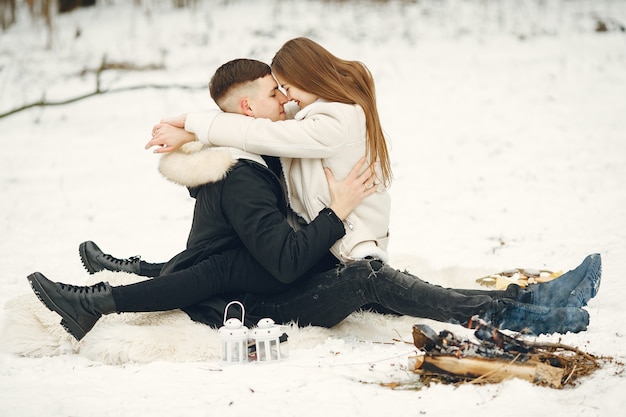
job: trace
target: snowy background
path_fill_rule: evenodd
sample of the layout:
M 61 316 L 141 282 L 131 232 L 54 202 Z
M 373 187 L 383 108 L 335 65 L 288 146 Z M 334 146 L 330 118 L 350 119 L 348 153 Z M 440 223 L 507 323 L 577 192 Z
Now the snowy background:
M 470 287 L 481 273 L 519 267 L 571 270 L 589 253 L 602 253 L 604 270 L 601 292 L 588 306 L 592 323 L 585 333 L 547 337 L 625 362 L 626 187 L 626 2 L 605 0 L 329 2 L 321 1 L 198 1 L 193 8 L 175 9 L 170 1 L 109 1 L 54 18 L 52 33 L 20 7 L 17 24 L 0 34 L 0 114 L 38 100 L 61 101 L 95 91 L 95 70 L 104 62 L 157 69 L 140 71 L 112 70 L 101 73 L 101 89 L 153 84 L 204 86 L 218 65 L 233 58 L 250 57 L 268 62 L 286 39 L 308 35 L 342 58 L 362 60 L 374 73 L 382 123 L 390 138 L 393 167 L 391 264 L 443 285 Z M 225 367 L 216 361 L 178 363 L 167 360 L 108 366 L 75 353 L 35 359 L 0 353 L 0 414 L 4 416 L 213 415 L 417 415 L 440 416 L 456 413 L 490 416 L 566 415 L 604 416 L 624 413 L 626 381 L 622 366 L 609 364 L 575 387 L 557 391 L 516 380 L 490 386 L 434 386 L 417 391 L 383 388 L 379 383 L 416 381 L 416 376 L 405 369 L 410 347 L 393 339 L 410 340 L 410 325 L 418 319 L 375 320 L 366 315 L 350 317 L 348 330 L 329 331 L 325 339 L 290 349 L 290 359 L 278 364 Z M 78 258 L 78 243 L 92 239 L 108 252 L 121 257 L 139 254 L 146 260 L 163 261 L 184 248 L 194 205 L 184 189 L 168 183 L 156 172 L 158 157 L 142 148 L 160 117 L 214 107 L 206 89 L 149 89 L 106 94 L 58 107 L 34 108 L 0 119 L 0 305 L 30 291 L 25 276 L 37 270 L 56 280 L 82 284 L 87 278 Z M 596 31 L 600 22 L 605 22 L 608 31 Z

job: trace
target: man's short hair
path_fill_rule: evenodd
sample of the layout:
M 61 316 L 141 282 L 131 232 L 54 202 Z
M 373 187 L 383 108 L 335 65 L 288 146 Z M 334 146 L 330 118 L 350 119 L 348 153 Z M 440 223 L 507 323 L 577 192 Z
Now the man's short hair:
M 231 90 L 245 83 L 253 81 L 271 74 L 271 69 L 269 65 L 260 61 L 251 59 L 236 59 L 228 62 L 219 67 L 211 79 L 209 85 L 210 94 L 213 100 L 221 107 L 220 103 L 223 101 Z

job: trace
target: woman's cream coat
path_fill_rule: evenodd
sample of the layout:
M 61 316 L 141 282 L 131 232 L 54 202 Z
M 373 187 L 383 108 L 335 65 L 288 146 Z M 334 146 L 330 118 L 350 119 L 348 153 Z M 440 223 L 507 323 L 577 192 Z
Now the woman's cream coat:
M 323 167 L 329 167 L 338 179 L 344 179 L 353 167 L 366 153 L 366 128 L 365 116 L 360 106 L 319 100 L 296 113 L 294 119 L 276 122 L 223 112 L 191 113 L 187 115 L 185 128 L 196 135 L 201 142 L 215 146 L 225 146 L 239 148 L 252 153 L 281 157 L 292 208 L 308 222 L 318 214 L 321 209 L 330 204 L 330 196 Z M 386 189 L 380 184 L 378 192 L 364 199 L 345 221 L 346 235 L 330 249 L 339 260 L 347 261 L 371 256 L 387 262 L 387 245 L 389 233 L 390 197 Z

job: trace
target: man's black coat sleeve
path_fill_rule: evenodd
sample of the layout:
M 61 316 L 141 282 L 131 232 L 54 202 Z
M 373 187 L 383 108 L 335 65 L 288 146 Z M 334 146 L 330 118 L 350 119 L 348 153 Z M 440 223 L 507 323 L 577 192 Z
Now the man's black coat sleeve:
M 323 209 L 314 220 L 297 232 L 289 225 L 284 215 L 279 209 L 279 204 L 285 204 L 278 200 L 272 179 L 249 167 L 235 167 L 224 180 L 222 191 L 222 207 L 224 214 L 230 221 L 243 243 L 255 259 L 277 279 L 284 283 L 291 283 L 310 269 L 326 254 L 334 243 L 346 233 L 343 224 L 331 209 Z

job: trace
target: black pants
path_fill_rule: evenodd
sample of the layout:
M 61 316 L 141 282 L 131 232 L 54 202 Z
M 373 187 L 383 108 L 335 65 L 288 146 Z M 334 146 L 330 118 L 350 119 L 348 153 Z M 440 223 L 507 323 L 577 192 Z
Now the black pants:
M 159 275 L 151 279 L 128 285 L 113 287 L 113 295 L 118 312 L 138 312 L 165 311 L 194 305 L 220 294 L 239 292 L 248 292 L 258 294 L 274 294 L 288 290 L 290 286 L 282 283 L 277 280 L 251 257 L 247 250 L 237 249 L 214 255 L 198 262 L 184 269 Z M 152 264 L 151 271 L 155 271 L 160 264 Z M 146 269 L 144 265 L 142 272 Z
M 302 325 L 333 326 L 364 306 L 375 304 L 389 312 L 447 322 L 466 324 L 473 315 L 483 315 L 491 306 L 494 299 L 507 298 L 516 299 L 520 287 L 513 285 L 502 291 L 452 289 L 430 284 L 411 274 L 399 271 L 376 260 L 358 261 L 305 277 L 289 285 L 281 284 L 267 273 L 244 249 L 213 256 L 187 269 L 126 286 L 114 287 L 113 294 L 118 312 L 135 312 L 162 311 L 192 306 L 208 300 L 217 295 L 240 292 L 247 293 L 237 298 L 243 300 L 248 314 L 258 317 L 270 317 L 280 324 L 295 321 Z
M 246 306 L 249 312 L 256 316 L 273 318 L 276 322 L 285 323 L 291 321 L 297 321 L 299 325 L 312 325 L 331 327 L 339 323 L 350 314 L 364 306 L 373 304 L 398 314 L 447 322 L 466 324 L 473 315 L 483 316 L 492 305 L 492 300 L 506 298 L 515 299 L 521 287 L 513 285 L 503 291 L 450 289 L 430 284 L 411 274 L 397 270 L 376 260 L 354 262 L 320 274 L 316 274 L 287 291 L 280 294 L 257 296 L 255 301 Z

